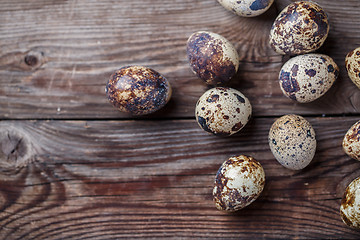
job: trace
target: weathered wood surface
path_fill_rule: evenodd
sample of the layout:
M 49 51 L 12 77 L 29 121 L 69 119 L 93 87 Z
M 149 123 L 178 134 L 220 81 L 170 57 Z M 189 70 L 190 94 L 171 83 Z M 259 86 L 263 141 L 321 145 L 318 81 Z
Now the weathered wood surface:
M 0 6 L 0 118 L 10 119 L 59 118 L 68 119 L 129 118 L 129 116 L 115 111 L 105 98 L 104 89 L 105 82 L 114 70 L 122 66 L 136 64 L 149 66 L 164 74 L 170 81 L 174 89 L 173 99 L 163 111 L 154 116 L 159 117 L 192 117 L 194 105 L 206 88 L 205 84 L 191 73 L 186 57 L 186 41 L 190 34 L 199 30 L 210 30 L 221 34 L 228 38 L 238 49 L 241 59 L 240 71 L 230 85 L 242 91 L 252 102 L 255 115 L 262 116 L 288 113 L 311 114 L 351 114 L 358 113 L 360 109 L 360 93 L 347 76 L 344 66 L 345 54 L 360 44 L 360 16 L 358 12 L 360 5 L 358 0 L 335 1 L 317 0 L 329 14 L 331 25 L 331 31 L 325 45 L 320 51 L 333 57 L 341 68 L 341 74 L 336 84 L 325 97 L 312 104 L 297 104 L 283 96 L 277 82 L 279 70 L 286 59 L 273 52 L 268 45 L 269 30 L 279 10 L 287 4 L 290 0 L 278 0 L 266 14 L 255 18 L 241 18 L 222 8 L 215 0 L 197 1 L 190 0 L 176 1 L 170 0 L 134 1 L 56 1 L 40 0 L 34 1 L 2 0 Z
M 256 118 L 239 134 L 229 138 L 211 136 L 204 132 L 191 120 L 162 121 L 158 122 L 148 121 L 11 121 L 1 123 L 2 135 L 12 139 L 23 139 L 13 154 L 19 153 L 17 162 L 14 157 L 6 166 L 2 163 L 0 177 L 1 212 L 0 217 L 1 230 L 0 239 L 113 239 L 123 237 L 145 237 L 224 238 L 228 237 L 245 238 L 360 238 L 360 233 L 350 229 L 343 224 L 339 215 L 339 206 L 343 192 L 350 181 L 360 175 L 360 163 L 347 157 L 341 149 L 341 142 L 346 130 L 357 118 L 307 118 L 313 125 L 317 134 L 318 146 L 316 155 L 311 165 L 300 172 L 285 169 L 275 161 L 266 142 L 268 130 L 274 119 L 270 118 Z M 227 214 L 216 210 L 212 201 L 212 187 L 216 171 L 224 160 L 236 154 L 250 154 L 262 163 L 266 173 L 266 187 L 260 198 L 253 204 L 236 214 Z M 21 158 L 25 144 L 28 148 L 32 163 L 24 163 Z
M 360 0 L 331 1 L 318 0 L 330 16 L 331 29 L 329 37 L 320 51 L 334 58 L 340 67 L 340 76 L 328 94 L 315 102 L 308 104 L 297 104 L 283 96 L 277 82 L 278 72 L 287 58 L 278 55 L 267 45 L 269 29 L 279 10 L 286 6 L 291 0 L 275 0 L 275 5 L 264 15 L 254 18 L 240 18 L 225 10 L 214 0 L 171 0 L 93 1 L 89 0 L 47 1 L 1 0 L 0 5 L 0 225 L 0 239 L 108 239 L 131 238 L 238 238 L 242 239 L 275 238 L 289 239 L 330 238 L 360 239 L 360 232 L 344 226 L 339 215 L 339 206 L 343 192 L 353 178 L 360 176 L 360 163 L 347 157 L 341 149 L 341 142 L 346 130 L 360 118 L 360 92 L 347 76 L 344 66 L 345 54 L 360 45 Z M 240 71 L 230 84 L 244 93 L 252 101 L 254 119 L 238 134 L 227 139 L 208 135 L 199 128 L 193 119 L 195 102 L 208 87 L 191 73 L 186 58 L 185 44 L 189 34 L 199 30 L 210 30 L 221 34 L 233 42 L 242 57 Z M 146 65 L 157 70 L 167 77 L 173 86 L 174 94 L 169 104 L 158 113 L 135 120 L 130 116 L 118 112 L 107 102 L 104 91 L 105 83 L 112 72 L 119 67 L 133 64 Z M 229 157 L 238 154 L 252 155 L 262 163 L 266 173 L 266 187 L 260 198 L 250 206 L 235 214 L 226 214 L 215 209 L 211 194 L 215 174 L 221 163 Z M 278 164 L 270 152 L 267 141 L 268 132 L 274 118 L 287 113 L 303 114 L 313 125 L 317 134 L 318 148 L 315 158 L 309 167 L 301 171 L 289 171 Z M 334 117 L 318 117 L 330 114 Z

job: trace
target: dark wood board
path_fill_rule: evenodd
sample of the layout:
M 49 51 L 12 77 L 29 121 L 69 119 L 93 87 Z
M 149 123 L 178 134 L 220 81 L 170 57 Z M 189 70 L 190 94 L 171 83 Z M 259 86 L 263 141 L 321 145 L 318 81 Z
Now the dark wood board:
M 193 120 L 139 121 L 7 121 L 1 123 L 1 136 L 8 138 L 2 142 L 17 144 L 17 160 L 11 153 L 8 164 L 2 163 L 0 175 L 1 203 L 0 223 L 2 227 L 0 239 L 89 239 L 178 237 L 183 238 L 286 238 L 360 238 L 360 233 L 347 227 L 342 223 L 339 213 L 340 202 L 345 189 L 352 179 L 360 175 L 360 163 L 347 157 L 341 149 L 341 142 L 346 130 L 357 118 L 307 118 L 315 128 L 318 142 L 317 152 L 311 165 L 301 171 L 293 171 L 283 168 L 273 157 L 267 143 L 267 135 L 274 118 L 257 118 L 252 120 L 241 133 L 228 138 L 221 138 L 204 133 Z M 215 175 L 221 163 L 229 157 L 240 154 L 252 155 L 263 164 L 266 175 L 266 186 L 260 198 L 248 207 L 235 214 L 229 214 L 217 210 L 212 200 L 212 188 Z M 18 144 L 19 137 L 23 141 Z
M 253 18 L 241 18 L 225 10 L 214 0 L 148 0 L 144 1 L 44 0 L 1 0 L 0 8 L 0 239 L 80 239 L 187 238 L 286 239 L 360 239 L 360 233 L 344 225 L 339 214 L 340 202 L 346 186 L 360 174 L 360 162 L 351 159 L 342 151 L 341 141 L 348 128 L 360 118 L 360 92 L 348 77 L 344 65 L 345 54 L 360 45 L 360 0 L 331 1 L 317 0 L 329 14 L 331 27 L 330 34 L 323 47 L 318 51 L 334 58 L 340 68 L 340 76 L 327 94 L 313 103 L 297 104 L 282 95 L 277 79 L 281 66 L 290 58 L 277 55 L 268 45 L 268 34 L 273 21 L 281 9 L 293 1 L 279 0 L 263 15 Z M 229 39 L 238 50 L 241 60 L 240 70 L 229 85 L 243 92 L 251 101 L 253 108 L 253 118 L 241 132 L 229 138 L 212 136 L 201 130 L 194 119 L 194 109 L 196 101 L 208 87 L 190 71 L 186 56 L 186 39 L 197 30 L 209 30 L 219 33 Z M 173 97 L 165 108 L 154 114 L 137 118 L 119 112 L 108 103 L 104 91 L 105 83 L 113 71 L 123 65 L 148 65 L 166 76 L 173 88 Z M 216 210 L 211 194 L 215 173 L 226 158 L 240 154 L 251 155 L 261 162 L 266 172 L 266 185 L 263 193 L 254 203 L 237 213 L 230 214 Z M 276 118 L 287 113 L 302 114 L 315 128 L 318 146 L 314 161 L 302 171 L 287 170 L 277 163 L 270 151 L 267 140 L 269 128 Z
M 172 100 L 163 111 L 154 116 L 159 117 L 193 117 L 194 104 L 206 89 L 206 85 L 191 72 L 186 58 L 186 40 L 194 31 L 209 30 L 221 34 L 230 40 L 236 47 L 240 55 L 241 63 L 239 72 L 229 85 L 245 93 L 252 103 L 255 115 L 262 116 L 288 113 L 309 114 L 357 114 L 360 109 L 360 92 L 347 76 L 344 66 L 345 55 L 360 44 L 360 16 L 358 12 L 360 5 L 359 0 L 334 1 L 318 0 L 330 16 L 331 31 L 324 47 L 318 51 L 334 58 L 341 70 L 340 77 L 335 85 L 325 97 L 311 104 L 296 104 L 282 95 L 277 79 L 281 66 L 288 58 L 277 55 L 268 45 L 269 30 L 277 14 L 289 1 L 277 1 L 265 14 L 255 18 L 241 18 L 222 8 L 215 0 L 197 1 L 192 0 L 176 1 L 170 0 L 138 1 L 54 1 L 7 1 L 0 2 L 0 117 L 7 119 L 61 118 L 70 119 L 129 118 L 129 116 L 118 112 L 107 102 L 104 91 L 105 83 L 113 71 L 125 65 L 145 65 L 153 68 L 167 77 L 174 89 Z

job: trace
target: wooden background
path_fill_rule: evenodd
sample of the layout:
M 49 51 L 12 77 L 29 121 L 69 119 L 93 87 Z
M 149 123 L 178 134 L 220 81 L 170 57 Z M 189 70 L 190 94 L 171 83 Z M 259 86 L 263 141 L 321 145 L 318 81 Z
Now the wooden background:
M 280 68 L 288 58 L 278 55 L 268 47 L 268 34 L 273 21 L 278 13 L 291 0 L 275 0 L 275 4 L 263 15 L 255 18 L 241 18 L 225 10 L 214 0 L 121 0 L 117 1 L 73 0 L 1 0 L 0 5 L 0 227 L 0 239 L 108 239 L 131 238 L 239 238 L 243 239 L 266 238 L 287 239 L 330 238 L 360 239 L 360 232 L 350 229 L 342 223 L 339 213 L 339 205 L 346 186 L 360 174 L 360 163 L 343 154 L 341 146 L 342 139 L 348 128 L 360 118 L 360 92 L 347 76 L 344 66 L 345 54 L 360 45 L 360 0 L 317 0 L 329 14 L 331 26 L 330 34 L 325 44 L 319 51 L 333 57 L 339 66 L 341 73 L 336 83 L 324 97 L 310 104 L 297 104 L 282 95 L 277 79 Z M 253 118 L 239 134 L 225 139 L 210 135 L 200 129 L 194 119 L 194 107 L 197 100 L 208 87 L 191 73 L 186 57 L 186 39 L 197 30 L 210 30 L 225 36 L 236 46 L 241 58 L 240 70 L 229 86 L 238 89 L 250 99 L 253 107 Z M 123 65 L 144 65 L 155 69 L 167 77 L 173 87 L 173 98 L 165 108 L 150 116 L 136 118 L 119 112 L 108 103 L 104 91 L 105 83 L 113 71 Z M 250 154 L 262 163 L 266 173 L 266 186 L 260 198 L 250 206 L 233 215 L 216 210 L 211 195 L 215 174 L 221 163 L 229 157 L 240 154 Z M 284 169 L 272 156 L 267 141 L 268 130 L 276 118 L 287 113 L 300 114 L 308 119 L 315 128 L 318 142 L 317 152 L 311 165 L 300 172 Z

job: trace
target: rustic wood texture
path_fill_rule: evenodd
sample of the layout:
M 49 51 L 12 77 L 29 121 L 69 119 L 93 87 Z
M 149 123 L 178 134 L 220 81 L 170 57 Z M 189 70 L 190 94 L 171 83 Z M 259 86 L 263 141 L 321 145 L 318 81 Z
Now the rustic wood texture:
M 360 239 L 360 232 L 349 228 L 342 222 L 339 213 L 340 202 L 346 186 L 360 174 L 360 162 L 351 159 L 342 151 L 341 141 L 348 128 L 360 118 L 360 92 L 347 76 L 344 64 L 345 54 L 360 45 L 360 0 L 331 1 L 317 0 L 329 14 L 331 29 L 325 44 L 319 51 L 332 57 L 340 67 L 340 75 L 335 84 L 324 97 L 310 104 L 297 104 L 282 95 L 277 79 L 280 68 L 288 58 L 276 54 L 268 45 L 268 34 L 273 21 L 281 9 L 294 0 L 275 0 L 275 4 L 263 15 L 253 18 L 241 18 L 225 10 L 214 0 L 135 0 L 129 1 L 61 0 L 1 0 L 0 8 L 0 240 L 26 239 L 75 239 L 166 238 L 309 239 Z M 240 70 L 229 85 L 243 92 L 252 101 L 253 119 L 239 134 L 226 138 L 209 135 L 200 129 L 194 119 L 194 109 L 196 101 L 208 87 L 190 71 L 186 57 L 186 39 L 197 30 L 210 30 L 225 36 L 236 46 L 241 58 Z M 167 77 L 173 87 L 173 97 L 166 107 L 153 115 L 136 118 L 119 112 L 108 103 L 104 91 L 105 83 L 113 71 L 122 66 L 136 64 L 153 68 Z M 266 186 L 260 198 L 243 210 L 233 214 L 217 211 L 212 201 L 212 188 L 215 175 L 221 163 L 231 156 L 240 154 L 251 155 L 262 163 L 266 174 Z M 302 171 L 291 171 L 284 168 L 274 159 L 267 142 L 268 131 L 275 118 L 288 113 L 296 113 L 305 116 L 315 128 L 318 142 L 317 152 L 312 163 Z
M 344 66 L 345 55 L 360 44 L 360 16 L 358 12 L 360 5 L 358 0 L 335 1 L 317 0 L 329 14 L 331 26 L 330 34 L 324 46 L 319 51 L 332 56 L 341 68 L 340 77 L 335 85 L 326 96 L 312 104 L 296 104 L 282 95 L 277 79 L 280 68 L 287 58 L 278 55 L 268 46 L 268 34 L 273 21 L 280 9 L 292 1 L 278 0 L 265 14 L 255 18 L 241 18 L 224 9 L 215 0 L 197 1 L 190 0 L 178 1 L 169 0 L 129 1 L 55 1 L 39 0 L 30 2 L 17 0 L 5 0 L 0 2 L 0 118 L 6 119 L 61 118 L 66 119 L 129 118 L 129 116 L 118 112 L 107 102 L 104 92 L 105 83 L 112 72 L 122 66 L 135 64 L 149 66 L 160 72 L 167 77 L 173 86 L 174 92 L 172 100 L 163 111 L 154 116 L 159 117 L 193 117 L 194 104 L 206 89 L 206 85 L 191 72 L 186 57 L 186 39 L 194 32 L 200 30 L 210 30 L 221 34 L 229 39 L 236 47 L 240 55 L 241 64 L 239 73 L 229 85 L 242 91 L 252 101 L 255 116 L 276 115 L 287 113 L 310 114 L 354 114 L 360 111 L 360 93 L 347 76 Z
M 339 213 L 339 206 L 343 192 L 352 179 L 360 175 L 360 162 L 351 159 L 344 154 L 341 148 L 341 141 L 346 131 L 358 118 L 308 118 L 315 128 L 318 142 L 317 152 L 312 164 L 302 171 L 292 171 L 284 168 L 275 161 L 267 144 L 267 135 L 274 118 L 256 118 L 241 133 L 228 138 L 221 138 L 204 133 L 193 120 L 162 121 L 158 122 L 148 121 L 10 121 L 0 123 L 1 133 L 11 139 L 24 139 L 16 149 L 21 154 L 0 168 L 1 239 L 114 239 L 122 237 L 144 237 L 225 238 L 229 237 L 254 239 L 259 238 L 360 238 L 360 233 L 347 227 L 342 223 Z M 238 213 L 228 214 L 217 210 L 212 201 L 212 188 L 215 174 L 221 163 L 229 157 L 238 154 L 251 155 L 261 162 L 266 173 L 266 184 L 264 192 L 256 202 Z M 27 153 L 32 162 L 22 163 L 23 146 L 28 146 Z

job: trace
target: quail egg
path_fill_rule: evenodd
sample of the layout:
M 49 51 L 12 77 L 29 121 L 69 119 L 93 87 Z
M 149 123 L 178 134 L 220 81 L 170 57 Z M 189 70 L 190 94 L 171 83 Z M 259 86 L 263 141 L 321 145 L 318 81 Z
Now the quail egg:
M 204 80 L 207 84 L 212 85 L 225 84 L 235 75 L 239 67 L 239 56 L 234 46 L 229 41 L 219 34 L 203 31 L 194 33 L 190 36 L 187 42 L 187 54 L 191 69 L 200 79 Z
M 223 163 L 219 169 L 216 175 L 213 191 L 213 198 L 217 209 L 232 212 L 239 210 L 249 205 L 257 199 L 263 190 L 265 183 L 265 173 L 263 168 L 259 162 L 252 157 L 243 155 L 232 157 Z
M 270 33 L 270 45 L 276 52 L 283 55 L 287 54 L 291 55 L 308 53 L 316 50 L 322 46 L 328 36 L 329 28 L 329 24 L 327 15 L 321 7 L 313 2 L 303 1 L 299 1 L 290 4 L 278 15 L 273 24 Z
M 301 55 L 292 58 L 285 63 L 281 69 L 279 76 L 279 81 L 280 87 L 284 95 L 300 103 L 306 103 L 314 101 L 325 94 L 331 87 L 335 81 L 339 73 L 339 68 L 332 58 L 326 55 L 320 54 L 307 54 Z
M 360 177 L 358 177 L 351 182 L 346 189 L 341 203 L 340 210 L 340 214 L 344 223 L 350 227 L 360 229 Z
M 349 77 L 359 89 L 360 87 L 360 47 L 359 47 L 354 50 L 348 53 L 345 60 L 345 64 L 348 74 Z
M 305 168 L 311 161 L 315 155 L 316 147 L 315 131 L 311 125 L 307 120 L 300 116 L 291 114 L 283 116 L 276 120 L 270 128 L 268 140 L 271 151 L 278 162 L 286 168 L 293 170 L 299 170 Z
M 360 161 L 360 121 L 358 121 L 348 130 L 344 137 L 342 144 L 344 152 L 352 158 Z
M 245 17 L 252 17 L 260 15 L 268 10 L 274 1 L 275 0 L 244 0 L 240 1 L 236 0 L 218 0 L 219 3 L 226 9 L 231 11 L 240 16 Z
M 135 115 L 143 115 L 152 113 L 163 107 L 170 99 L 172 91 L 169 83 L 166 78 L 154 70 L 143 66 L 126 66 L 128 67 L 123 67 L 113 73 L 107 83 L 105 89 L 108 99 L 118 110 Z
M 195 112 L 197 122 L 202 129 L 210 133 L 217 135 L 228 136 L 236 133 L 242 129 L 247 123 L 251 117 L 252 109 L 250 102 L 242 93 L 235 89 L 222 87 L 216 87 L 207 91 L 201 96 L 197 102 Z

